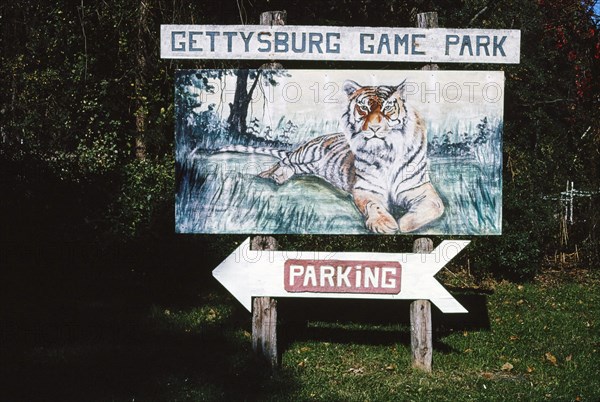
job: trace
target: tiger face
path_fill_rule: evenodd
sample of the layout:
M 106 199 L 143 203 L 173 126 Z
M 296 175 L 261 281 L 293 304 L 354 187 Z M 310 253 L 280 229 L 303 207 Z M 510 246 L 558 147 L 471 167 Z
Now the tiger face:
M 350 134 L 349 141 L 359 148 L 368 147 L 379 147 L 384 146 L 389 148 L 393 147 L 395 140 L 393 136 L 401 134 L 405 127 L 407 118 L 407 111 L 405 103 L 405 80 L 399 86 L 361 86 L 353 81 L 345 81 L 343 88 L 349 99 L 348 108 L 344 116 L 347 130 Z

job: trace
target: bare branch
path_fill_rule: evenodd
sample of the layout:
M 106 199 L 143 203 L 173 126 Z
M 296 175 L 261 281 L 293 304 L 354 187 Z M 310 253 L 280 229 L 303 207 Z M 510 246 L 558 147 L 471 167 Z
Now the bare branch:
M 547 104 L 551 104 L 565 102 L 575 102 L 575 99 L 567 98 L 557 98 L 557 99 L 541 101 L 531 102 L 532 103 L 527 103 L 521 104 L 524 106 L 533 106 Z
M 468 26 L 472 26 L 473 23 L 486 11 L 487 11 L 488 7 L 489 4 L 487 4 L 477 13 L 476 13 L 474 17 L 469 21 Z

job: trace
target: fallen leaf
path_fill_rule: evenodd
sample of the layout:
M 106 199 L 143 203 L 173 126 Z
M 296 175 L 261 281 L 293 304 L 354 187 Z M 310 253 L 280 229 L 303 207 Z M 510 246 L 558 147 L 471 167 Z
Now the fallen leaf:
M 547 360 L 552 364 L 556 366 L 558 365 L 557 363 L 557 359 L 552 353 L 548 352 L 545 355 L 546 360 Z
M 536 370 L 532 367 L 529 367 L 528 365 L 527 369 L 527 373 L 531 373 L 535 371 Z
M 357 368 L 353 367 L 349 369 L 348 368 L 347 372 L 350 373 L 358 375 L 363 374 L 364 374 L 364 369 L 363 367 L 359 367 Z
M 474 351 L 470 348 L 468 348 L 464 350 L 464 353 L 471 353 Z
M 397 366 L 394 364 L 392 364 L 385 367 L 385 370 L 389 371 L 393 371 L 396 370 Z
M 512 341 L 515 341 L 519 339 L 519 337 L 515 335 L 512 336 L 511 335 L 509 339 Z
M 507 362 L 503 365 L 502 364 L 501 370 L 506 371 L 511 371 L 514 367 L 511 363 Z
M 482 372 L 482 377 L 486 378 L 487 379 L 491 379 L 493 376 L 493 374 L 489 372 L 484 372 L 483 374 Z
M 573 356 L 571 355 L 567 355 L 569 356 L 566 356 L 565 360 L 568 362 L 572 361 Z

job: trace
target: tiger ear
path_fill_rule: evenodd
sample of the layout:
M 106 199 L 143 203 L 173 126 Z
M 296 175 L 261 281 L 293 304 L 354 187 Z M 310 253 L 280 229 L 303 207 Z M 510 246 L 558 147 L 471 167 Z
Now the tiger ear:
M 406 101 L 406 80 L 405 78 L 396 88 L 395 93 L 404 101 Z
M 360 85 L 354 81 L 350 80 L 346 80 L 343 85 L 343 89 L 345 92 L 349 97 L 353 95 L 357 90 L 361 88 L 361 85 Z

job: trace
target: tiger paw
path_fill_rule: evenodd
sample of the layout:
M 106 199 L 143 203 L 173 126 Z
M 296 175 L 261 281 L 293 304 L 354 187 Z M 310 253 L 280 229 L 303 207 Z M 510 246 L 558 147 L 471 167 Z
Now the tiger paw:
M 376 233 L 391 234 L 398 231 L 399 227 L 396 221 L 393 217 L 384 207 L 377 203 L 373 202 L 369 202 L 366 207 L 366 212 L 367 218 L 365 223 L 367 228 L 371 231 Z

